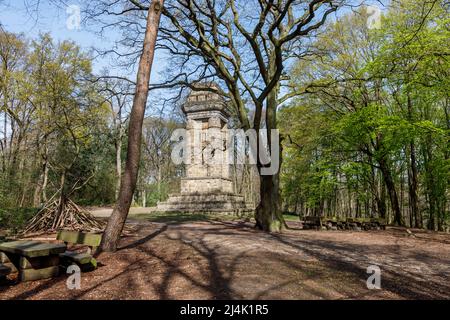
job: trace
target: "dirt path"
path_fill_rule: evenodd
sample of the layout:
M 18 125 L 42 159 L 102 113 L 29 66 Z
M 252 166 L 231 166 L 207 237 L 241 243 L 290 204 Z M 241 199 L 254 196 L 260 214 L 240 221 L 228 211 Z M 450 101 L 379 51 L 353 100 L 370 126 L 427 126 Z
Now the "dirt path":
M 450 298 L 450 236 L 431 233 L 421 233 L 415 237 L 409 236 L 402 230 L 376 231 L 372 232 L 314 231 L 290 230 L 281 235 L 271 235 L 256 231 L 248 224 L 236 222 L 195 222 L 167 225 L 142 221 L 130 221 L 129 225 L 134 227 L 132 234 L 122 239 L 121 248 L 116 254 L 102 254 L 98 259 L 101 265 L 96 271 L 82 274 L 81 290 L 68 290 L 65 284 L 66 276 L 62 275 L 56 279 L 0 286 L 0 299 L 394 299 L 423 299 Z M 381 267 L 381 290 L 368 290 L 366 286 L 366 268 L 373 263 Z
M 110 216 L 114 208 L 110 207 L 91 207 L 86 209 L 94 216 L 98 218 L 105 218 Z M 152 212 L 156 209 L 155 208 L 147 207 L 130 207 L 129 214 L 131 216 L 139 214 L 147 214 Z

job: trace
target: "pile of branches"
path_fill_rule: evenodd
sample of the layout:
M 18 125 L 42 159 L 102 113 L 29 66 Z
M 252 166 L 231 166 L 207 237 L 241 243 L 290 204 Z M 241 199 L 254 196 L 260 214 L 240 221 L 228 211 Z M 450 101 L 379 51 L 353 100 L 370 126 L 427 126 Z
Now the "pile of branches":
M 43 232 L 54 231 L 62 229 L 81 231 L 89 231 L 96 232 L 103 231 L 104 227 L 104 223 L 96 219 L 87 211 L 81 208 L 71 200 L 69 198 L 59 197 L 55 200 L 53 196 L 26 225 L 21 234 L 25 235 L 26 234 Z

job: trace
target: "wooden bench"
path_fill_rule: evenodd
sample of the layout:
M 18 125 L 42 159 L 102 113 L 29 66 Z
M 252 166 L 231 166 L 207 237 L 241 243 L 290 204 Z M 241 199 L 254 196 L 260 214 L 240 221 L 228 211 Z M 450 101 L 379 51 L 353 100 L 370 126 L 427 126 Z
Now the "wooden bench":
M 102 238 L 102 234 L 91 233 L 87 233 L 72 231 L 60 230 L 57 235 L 57 239 L 63 241 L 67 244 L 76 245 L 76 244 L 89 246 L 87 252 L 67 251 L 60 254 L 61 261 L 63 266 L 67 266 L 75 263 L 79 266 L 82 271 L 90 271 L 96 269 L 97 265 L 97 261 L 93 256 L 97 249 L 100 244 Z

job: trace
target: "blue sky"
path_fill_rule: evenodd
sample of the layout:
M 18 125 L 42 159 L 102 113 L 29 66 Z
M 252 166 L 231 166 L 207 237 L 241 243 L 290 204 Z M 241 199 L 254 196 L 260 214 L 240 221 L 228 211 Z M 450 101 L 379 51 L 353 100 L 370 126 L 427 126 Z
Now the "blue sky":
M 31 4 L 33 9 L 38 0 L 0 0 L 0 23 L 5 30 L 16 33 L 23 33 L 27 38 L 31 39 L 35 38 L 41 33 L 49 32 L 55 41 L 70 40 L 75 42 L 84 49 L 88 51 L 93 47 L 102 48 L 111 48 L 114 43 L 116 33 L 112 32 L 101 37 L 81 25 L 80 30 L 71 30 L 67 27 L 67 23 L 70 13 L 66 12 L 67 7 L 59 7 L 46 0 L 39 1 L 39 12 L 27 10 L 26 3 Z M 107 68 L 111 75 L 122 75 L 125 73 L 120 70 L 114 70 L 114 60 L 110 58 L 95 58 L 93 65 L 95 73 L 100 73 L 102 69 Z M 154 65 L 156 70 L 152 74 L 152 82 L 158 79 L 158 70 L 162 70 L 164 61 L 156 56 Z M 127 76 L 134 81 L 135 71 Z M 71 5 L 78 5 L 77 0 L 67 2 Z
M 8 32 L 22 33 L 28 38 L 36 38 L 40 33 L 49 32 L 53 38 L 58 41 L 67 40 L 72 40 L 86 50 L 90 50 L 94 46 L 98 48 L 112 48 L 116 39 L 121 36 L 120 32 L 111 29 L 106 34 L 101 37 L 93 32 L 86 29 L 82 24 L 78 30 L 71 30 L 67 27 L 67 23 L 70 13 L 66 11 L 68 7 L 59 7 L 47 0 L 0 0 L 0 23 Z M 136 70 L 126 71 L 116 68 L 116 61 L 113 56 L 108 58 L 96 58 L 93 63 L 94 73 L 100 74 L 103 69 L 108 69 L 110 75 L 124 76 L 132 80 L 135 79 Z M 164 71 L 168 57 L 163 57 L 161 52 L 157 52 L 154 61 L 151 79 L 150 83 L 155 83 L 163 78 L 158 73 Z M 78 0 L 67 0 L 68 5 L 79 5 Z M 29 4 L 28 7 L 35 8 L 35 3 L 39 3 L 39 10 L 34 10 L 30 11 L 25 4 Z M 387 0 L 381 2 L 389 2 Z
M 69 30 L 66 26 L 66 20 L 68 15 L 63 9 L 54 5 L 50 5 L 47 1 L 40 1 L 39 12 L 30 11 L 25 7 L 26 0 L 6 0 L 0 13 L 0 21 L 7 31 L 14 32 L 23 32 L 26 36 L 34 38 L 41 32 L 46 32 L 50 31 L 53 37 L 58 40 L 70 39 L 75 41 L 85 47 L 95 44 L 95 40 L 93 36 L 84 30 Z

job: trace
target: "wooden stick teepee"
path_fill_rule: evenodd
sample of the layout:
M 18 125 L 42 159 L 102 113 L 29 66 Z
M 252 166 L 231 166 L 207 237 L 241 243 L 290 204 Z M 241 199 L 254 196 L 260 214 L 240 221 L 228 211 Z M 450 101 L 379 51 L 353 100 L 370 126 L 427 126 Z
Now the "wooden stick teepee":
M 104 223 L 95 219 L 89 212 L 81 208 L 71 200 L 69 198 L 59 197 L 55 200 L 55 194 L 38 212 L 26 225 L 21 234 L 26 234 L 64 229 L 83 231 L 103 231 L 104 227 Z

